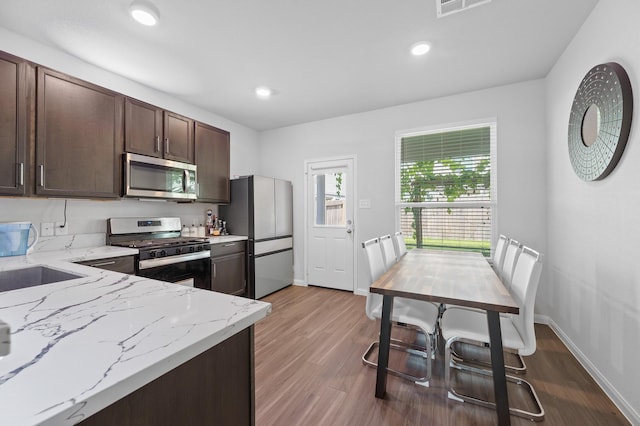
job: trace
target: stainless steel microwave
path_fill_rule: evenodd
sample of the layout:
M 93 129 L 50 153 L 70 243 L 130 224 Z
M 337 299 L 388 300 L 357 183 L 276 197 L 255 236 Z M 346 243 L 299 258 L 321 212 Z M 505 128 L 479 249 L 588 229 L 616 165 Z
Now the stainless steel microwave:
M 124 158 L 124 196 L 129 197 L 192 200 L 197 199 L 196 186 L 197 169 L 196 165 L 129 153 L 125 153 Z

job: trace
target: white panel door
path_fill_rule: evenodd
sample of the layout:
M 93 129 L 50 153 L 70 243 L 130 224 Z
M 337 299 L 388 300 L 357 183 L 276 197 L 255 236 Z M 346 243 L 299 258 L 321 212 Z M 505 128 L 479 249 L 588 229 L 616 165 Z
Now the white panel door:
M 306 220 L 307 242 L 307 284 L 312 285 L 354 291 L 354 230 L 353 226 L 354 194 L 354 184 L 353 159 L 342 159 L 326 161 L 308 162 L 306 172 L 307 186 L 306 190 L 307 214 Z

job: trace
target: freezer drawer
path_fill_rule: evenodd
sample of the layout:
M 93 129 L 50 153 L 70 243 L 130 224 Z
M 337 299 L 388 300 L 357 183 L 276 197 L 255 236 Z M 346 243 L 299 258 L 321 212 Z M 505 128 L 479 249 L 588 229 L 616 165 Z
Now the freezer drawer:
M 279 290 L 293 283 L 293 250 L 288 250 L 276 253 L 260 256 L 255 258 L 255 299 L 259 299 L 269 294 Z
M 260 241 L 255 243 L 254 247 L 254 252 L 255 256 L 263 255 L 267 253 L 291 249 L 293 243 L 292 236 L 287 238 L 282 238 L 264 241 Z

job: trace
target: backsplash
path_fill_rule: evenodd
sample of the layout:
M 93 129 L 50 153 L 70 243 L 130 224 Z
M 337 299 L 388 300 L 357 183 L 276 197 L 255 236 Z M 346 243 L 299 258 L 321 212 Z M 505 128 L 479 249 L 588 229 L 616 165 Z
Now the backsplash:
M 158 217 L 163 216 L 180 217 L 183 224 L 187 225 L 205 223 L 206 209 L 212 209 L 217 216 L 217 205 L 202 203 L 183 203 L 129 199 L 122 199 L 110 201 L 99 201 L 79 199 L 67 199 L 66 214 L 66 221 L 68 229 L 68 235 L 51 236 L 40 236 L 38 242 L 34 248 L 35 252 L 58 250 L 69 248 L 84 248 L 105 245 L 107 219 L 113 217 Z M 65 221 L 65 199 L 14 198 L 6 197 L 0 197 L 0 222 L 7 222 L 26 221 L 31 222 L 41 231 L 41 223 L 59 223 Z
M 85 248 L 101 246 L 105 245 L 106 235 L 105 233 L 95 233 L 93 234 L 73 234 L 62 236 L 39 237 L 38 242 L 34 248 L 34 252 L 38 252 L 69 249 L 76 248 Z

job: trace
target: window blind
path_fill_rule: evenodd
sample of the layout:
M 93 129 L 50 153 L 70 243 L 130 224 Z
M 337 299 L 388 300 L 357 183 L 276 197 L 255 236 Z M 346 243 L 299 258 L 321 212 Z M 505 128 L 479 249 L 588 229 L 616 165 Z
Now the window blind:
M 491 254 L 491 245 L 496 202 L 495 195 L 495 123 L 483 124 L 400 136 L 396 140 L 396 204 L 398 221 L 408 246 L 468 250 L 477 250 L 488 256 Z

